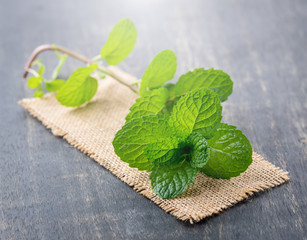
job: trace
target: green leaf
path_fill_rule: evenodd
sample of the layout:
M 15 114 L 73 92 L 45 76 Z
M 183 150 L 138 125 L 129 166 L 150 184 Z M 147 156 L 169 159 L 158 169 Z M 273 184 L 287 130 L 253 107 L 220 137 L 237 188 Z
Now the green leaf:
M 198 133 L 193 133 L 187 138 L 188 145 L 192 146 L 191 147 L 190 158 L 189 156 L 191 166 L 197 168 L 203 168 L 207 163 L 209 159 L 210 153 L 210 149 L 205 137 Z
M 106 60 L 109 65 L 116 65 L 127 57 L 133 49 L 137 38 L 137 32 L 136 28 L 134 24 L 131 20 L 127 19 L 121 19 L 115 26 L 109 35 L 106 44 L 102 48 L 101 53 L 101 57 Z
M 190 183 L 194 182 L 195 178 L 198 173 L 198 169 L 194 168 L 185 160 L 181 165 L 174 168 L 155 166 L 152 171 L 150 175 L 151 183 L 153 190 L 157 195 L 164 199 L 169 199 L 174 198 L 178 196 L 184 192 L 188 187 Z
M 150 162 L 158 163 L 162 163 L 166 162 L 170 160 L 178 155 L 179 145 L 179 139 L 173 137 L 173 138 L 166 139 L 166 140 L 148 144 L 145 148 L 144 151 L 147 158 Z
M 174 77 L 176 70 L 177 65 L 176 56 L 172 50 L 165 50 L 157 54 L 152 61 L 146 70 L 142 78 L 140 89 L 141 96 L 142 95 L 143 95 L 149 90 L 160 87 L 166 82 L 170 80 Z
M 65 80 L 57 79 L 52 81 L 46 82 L 45 81 L 45 86 L 47 91 L 52 92 L 57 91 L 65 84 Z
M 249 141 L 243 133 L 234 126 L 223 123 L 221 123 L 216 132 L 213 138 L 209 139 L 208 143 L 210 147 L 210 158 L 207 164 L 203 169 L 202 172 L 211 177 L 227 179 L 238 176 L 247 169 L 252 162 L 252 148 Z
M 205 70 L 202 68 L 196 69 L 192 72 L 189 72 L 181 76 L 176 84 L 175 91 L 175 95 L 178 96 L 183 95 L 192 90 L 202 88 L 208 88 L 216 92 L 219 97 L 221 102 L 227 100 L 228 96 L 232 94 L 233 83 L 229 75 L 224 72 L 220 70 L 216 70 L 212 69 Z
M 53 71 L 51 79 L 54 80 L 58 77 L 59 73 L 65 62 L 67 58 L 67 57 L 66 53 L 65 55 L 62 55 L 57 52 L 56 53 L 56 54 L 59 60 L 57 65 L 55 69 Z
M 43 89 L 40 87 L 34 92 L 34 96 L 35 98 L 39 98 L 43 97 L 44 93 Z
M 44 79 L 42 77 L 38 76 L 33 76 L 29 78 L 27 83 L 28 87 L 34 89 L 40 87 Z
M 199 89 L 192 91 L 180 98 L 176 105 L 174 107 L 169 123 L 171 128 L 173 132 L 176 136 L 185 138 L 191 134 L 197 132 L 201 133 L 204 137 L 209 138 L 211 137 L 217 126 L 220 122 L 222 117 L 221 113 L 222 109 L 218 96 L 212 91 L 208 89 Z
M 56 97 L 57 99 L 62 105 L 72 107 L 80 106 L 85 103 L 91 100 L 94 96 L 97 90 L 98 84 L 96 79 L 89 76 L 98 66 L 94 64 L 86 67 L 81 67 L 74 71 L 67 81 L 59 90 Z
M 163 108 L 165 104 L 168 99 L 168 91 L 163 88 L 159 88 L 161 89 L 156 89 L 146 93 L 145 95 L 137 99 L 135 104 L 130 108 L 130 112 L 126 117 L 126 121 L 130 121 L 131 119 L 140 117 L 142 116 L 153 115 L 159 112 Z
M 120 157 L 122 161 L 129 163 L 129 167 L 137 168 L 140 170 L 145 170 L 150 171 L 152 167 L 152 163 L 148 160 L 144 152 L 145 145 L 152 143 L 160 141 L 167 138 L 171 137 L 171 133 L 167 123 L 169 119 L 167 116 L 153 115 L 143 117 L 134 119 L 128 122 L 126 122 L 122 129 L 117 132 L 113 141 L 113 146 L 116 154 Z

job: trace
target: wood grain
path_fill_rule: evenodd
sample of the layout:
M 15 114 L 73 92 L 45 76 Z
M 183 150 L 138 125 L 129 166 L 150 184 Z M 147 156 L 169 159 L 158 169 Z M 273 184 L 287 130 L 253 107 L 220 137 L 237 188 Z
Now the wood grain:
M 307 178 L 307 123 L 307 54 L 306 50 L 307 36 L 307 2 L 298 0 L 218 1 L 145 1 L 63 1 L 12 0 L 0 2 L 0 97 L 0 239 L 245 239 L 307 239 L 307 190 L 306 186 Z M 222 69 L 231 75 L 235 83 L 233 94 L 223 106 L 224 120 L 239 127 L 250 139 L 254 149 L 274 164 L 290 172 L 291 181 L 287 184 L 261 194 L 219 215 L 192 226 L 177 220 L 134 191 L 96 163 L 61 139 L 54 136 L 20 107 L 17 101 L 32 94 L 22 81 L 22 70 L 31 51 L 39 44 L 54 43 L 79 51 L 90 57 L 98 53 L 113 25 L 120 19 L 125 17 L 131 18 L 137 26 L 139 35 L 136 47 L 126 61 L 120 64 L 121 69 L 140 77 L 153 56 L 161 50 L 168 48 L 173 49 L 178 57 L 178 69 L 175 79 L 187 71 L 197 67 Z M 62 77 L 68 77 L 70 72 L 81 64 L 71 59 L 64 68 Z M 48 66 L 56 65 L 56 57 L 51 53 L 41 55 Z

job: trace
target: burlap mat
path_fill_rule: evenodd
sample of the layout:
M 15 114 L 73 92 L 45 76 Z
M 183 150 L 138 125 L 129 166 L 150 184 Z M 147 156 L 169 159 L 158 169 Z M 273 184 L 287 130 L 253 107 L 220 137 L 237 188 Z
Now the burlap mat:
M 76 108 L 67 108 L 59 104 L 56 100 L 54 94 L 50 94 L 41 99 L 24 99 L 18 102 L 35 117 L 39 119 L 46 127 L 51 129 L 54 135 L 61 136 L 65 139 L 72 145 L 88 155 L 138 192 L 150 199 L 167 212 L 172 214 L 181 220 L 187 220 L 191 223 L 197 222 L 207 217 L 218 213 L 247 198 L 255 193 L 281 184 L 289 180 L 287 173 L 276 167 L 272 164 L 266 161 L 257 153 L 253 153 L 253 162 L 246 172 L 238 177 L 227 180 L 220 180 L 209 178 L 201 173 L 196 178 L 195 183 L 190 185 L 187 191 L 180 197 L 169 200 L 163 200 L 154 194 L 150 186 L 149 173 L 139 171 L 130 167 L 119 159 L 113 150 L 112 141 L 116 132 L 121 128 L 124 123 L 124 119 L 129 110 L 129 108 L 134 102 L 137 96 L 126 87 L 118 83 L 114 79 L 108 78 L 102 80 L 97 93 L 94 99 L 84 107 Z M 131 77 L 118 70 L 115 71 L 127 78 Z

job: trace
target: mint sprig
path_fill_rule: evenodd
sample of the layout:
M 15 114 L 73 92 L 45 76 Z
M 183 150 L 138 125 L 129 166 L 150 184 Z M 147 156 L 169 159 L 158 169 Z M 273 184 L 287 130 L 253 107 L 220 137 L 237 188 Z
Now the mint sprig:
M 149 115 L 134 118 L 126 122 L 122 129 L 118 131 L 113 141 L 115 152 L 120 158 L 131 166 L 142 170 L 151 171 L 152 187 L 156 194 L 163 198 L 172 198 L 181 194 L 185 191 L 189 184 L 193 182 L 199 171 L 201 171 L 212 177 L 221 178 L 229 178 L 238 175 L 246 170 L 252 160 L 251 156 L 252 150 L 248 140 L 242 133 L 234 127 L 220 122 L 222 117 L 221 112 L 222 109 L 218 95 L 210 89 L 200 88 L 189 92 L 179 100 L 175 106 L 171 116 L 163 115 L 155 113 L 145 113 Z M 136 104 L 140 105 L 143 100 L 145 103 L 145 96 L 138 99 Z M 134 107 L 130 108 L 135 111 Z
M 97 64 L 97 67 L 91 73 L 95 70 L 99 71 L 98 75 L 101 79 L 105 77 L 104 73 L 112 77 L 121 83 L 129 87 L 132 91 L 136 92 L 135 88 L 133 87 L 118 76 L 100 64 L 102 59 L 104 59 L 108 65 L 115 65 L 124 60 L 130 53 L 133 49 L 137 38 L 137 31 L 133 22 L 128 19 L 121 19 L 114 27 L 110 33 L 105 45 L 102 48 L 99 56 L 92 59 L 89 59 L 79 54 L 55 45 L 40 46 L 33 54 L 32 60 L 41 52 L 45 50 L 54 50 L 58 58 L 58 64 L 52 73 L 51 80 L 48 80 L 43 77 L 45 67 L 40 59 L 29 64 L 29 65 L 24 74 L 25 77 L 28 72 L 33 74 L 36 77 L 42 77 L 43 81 L 35 88 L 39 93 L 35 93 L 35 97 L 42 97 L 45 92 L 57 92 L 57 99 L 61 105 L 69 107 L 78 107 L 90 101 L 94 96 L 96 92 L 98 84 L 97 80 L 86 74 L 81 74 L 82 71 L 86 71 L 86 67 L 77 69 L 69 78 L 69 81 L 63 83 L 62 79 L 57 79 L 60 71 L 66 60 L 68 55 L 91 65 Z M 33 69 L 33 67 L 38 66 L 37 70 Z M 63 55 L 59 53 L 59 52 L 66 53 Z M 33 84 L 28 86 L 32 88 Z M 64 90 L 60 90 L 63 86 Z
M 252 161 L 252 148 L 246 136 L 234 126 L 222 122 L 222 109 L 221 102 L 225 102 L 232 93 L 233 83 L 229 75 L 221 70 L 199 68 L 182 75 L 176 83 L 168 82 L 174 78 L 177 66 L 177 59 L 175 53 L 171 50 L 163 50 L 155 56 L 145 71 L 141 79 L 131 84 L 103 65 L 104 60 L 108 65 L 115 65 L 124 60 L 130 53 L 134 47 L 137 36 L 137 31 L 132 21 L 124 19 L 116 23 L 99 55 L 90 59 L 64 48 L 54 45 L 45 45 L 38 48 L 33 54 L 26 69 L 25 76 L 29 71 L 33 76 L 28 79 L 28 86 L 35 90 L 34 97 L 42 97 L 47 92 L 56 92 L 56 98 L 60 104 L 69 107 L 79 107 L 90 101 L 95 96 L 98 86 L 98 80 L 92 76 L 103 78 L 108 75 L 134 92 L 139 96 L 134 104 L 130 107 L 130 111 L 125 118 L 126 122 L 116 134 L 112 143 L 116 154 L 131 167 L 144 171 L 150 172 L 151 185 L 154 192 L 162 198 L 174 198 L 181 195 L 195 179 L 200 172 L 214 178 L 228 179 L 239 175 L 246 170 Z M 36 56 L 44 50 L 54 50 L 59 61 L 51 76 L 51 81 L 44 78 L 45 66 L 40 59 L 33 62 Z M 68 55 L 85 62 L 86 66 L 76 69 L 66 81 L 58 78 L 59 72 L 66 60 Z

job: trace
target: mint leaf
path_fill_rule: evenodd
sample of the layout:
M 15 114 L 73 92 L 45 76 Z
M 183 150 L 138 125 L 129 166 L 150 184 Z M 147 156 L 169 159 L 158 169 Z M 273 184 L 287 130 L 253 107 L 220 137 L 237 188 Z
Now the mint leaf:
M 209 146 L 205 137 L 198 133 L 192 133 L 187 139 L 188 145 L 192 146 L 191 147 L 190 158 L 189 156 L 191 166 L 197 168 L 203 168 L 207 163 L 209 159 L 210 154 L 210 150 Z
M 192 72 L 189 72 L 181 76 L 176 84 L 175 91 L 175 95 L 178 96 L 183 95 L 192 90 L 202 88 L 208 88 L 216 92 L 219 97 L 221 102 L 227 100 L 228 96 L 232 93 L 233 83 L 229 75 L 224 72 L 220 70 L 216 70 L 212 68 L 207 70 L 200 68 L 201 69 L 196 69 Z
M 65 84 L 65 80 L 57 79 L 56 80 L 48 81 L 50 82 L 45 82 L 45 86 L 47 91 L 52 92 L 57 91 Z
M 57 99 L 62 105 L 72 107 L 80 106 L 85 103 L 91 100 L 94 96 L 97 90 L 98 84 L 96 79 L 89 76 L 97 67 L 96 63 L 91 65 L 86 67 L 81 67 L 74 71 L 67 81 L 59 90 L 56 97 Z
M 194 168 L 185 160 L 181 165 L 174 168 L 155 166 L 152 170 L 150 175 L 151 183 L 153 190 L 157 195 L 164 199 L 169 199 L 177 197 L 185 191 L 190 183 L 194 182 L 195 178 L 198 173 L 198 169 Z
M 152 61 L 146 70 L 142 78 L 140 89 L 141 96 L 142 95 L 143 95 L 149 90 L 160 87 L 166 82 L 174 77 L 175 71 L 176 73 L 177 63 L 176 56 L 173 51 L 169 50 L 165 50 L 157 54 Z
M 51 79 L 54 80 L 58 77 L 59 73 L 65 62 L 67 58 L 67 57 L 66 53 L 65 55 L 62 55 L 57 52 L 55 52 L 59 60 L 57 65 L 55 69 L 53 70 Z
M 159 88 L 146 93 L 145 95 L 137 99 L 135 104 L 130 108 L 130 112 L 126 117 L 126 121 L 130 121 L 131 119 L 136 118 L 143 116 L 152 115 L 158 113 L 163 108 L 165 104 L 168 99 L 168 92 L 167 90 L 163 88 Z
M 129 163 L 130 167 L 138 168 L 140 170 L 145 170 L 150 171 L 152 167 L 152 163 L 148 160 L 144 152 L 145 145 L 152 143 L 160 141 L 164 139 L 168 139 L 172 135 L 168 126 L 168 122 L 169 118 L 167 116 L 155 115 L 150 115 L 144 117 L 133 119 L 125 124 L 122 129 L 117 132 L 113 141 L 113 145 L 115 153 L 120 157 L 122 161 Z
M 206 166 L 202 170 L 202 172 L 211 177 L 227 179 L 238 176 L 247 169 L 252 162 L 252 148 L 249 141 L 243 133 L 234 126 L 223 123 L 221 123 L 216 132 L 213 138 L 209 139 L 208 143 L 210 147 L 210 158 Z
M 208 138 L 212 137 L 212 134 L 217 126 L 220 122 L 222 117 L 221 113 L 222 109 L 218 96 L 212 91 L 208 89 L 199 89 L 192 91 L 180 98 L 176 105 L 174 106 L 172 114 L 169 123 L 172 130 L 175 135 L 181 137 L 185 138 L 191 134 L 196 132 L 201 133 L 204 137 Z
M 36 76 L 32 76 L 34 77 L 30 77 L 27 82 L 28 87 L 34 89 L 41 86 L 42 83 L 44 79 L 42 78 L 44 77 Z
M 34 92 L 34 96 L 35 98 L 39 98 L 43 97 L 44 93 L 43 89 L 40 87 Z
M 115 26 L 109 35 L 106 44 L 102 48 L 101 53 L 101 57 L 104 58 L 109 65 L 116 65 L 120 62 L 124 60 L 130 53 L 132 51 L 136 41 L 137 36 L 137 32 L 136 28 L 134 24 L 131 20 L 127 19 L 121 19 Z
M 170 138 L 163 141 L 161 141 L 149 144 L 145 147 L 144 151 L 147 158 L 150 162 L 159 163 L 167 162 L 168 161 L 175 157 L 178 151 L 179 145 L 179 139 L 175 138 Z

